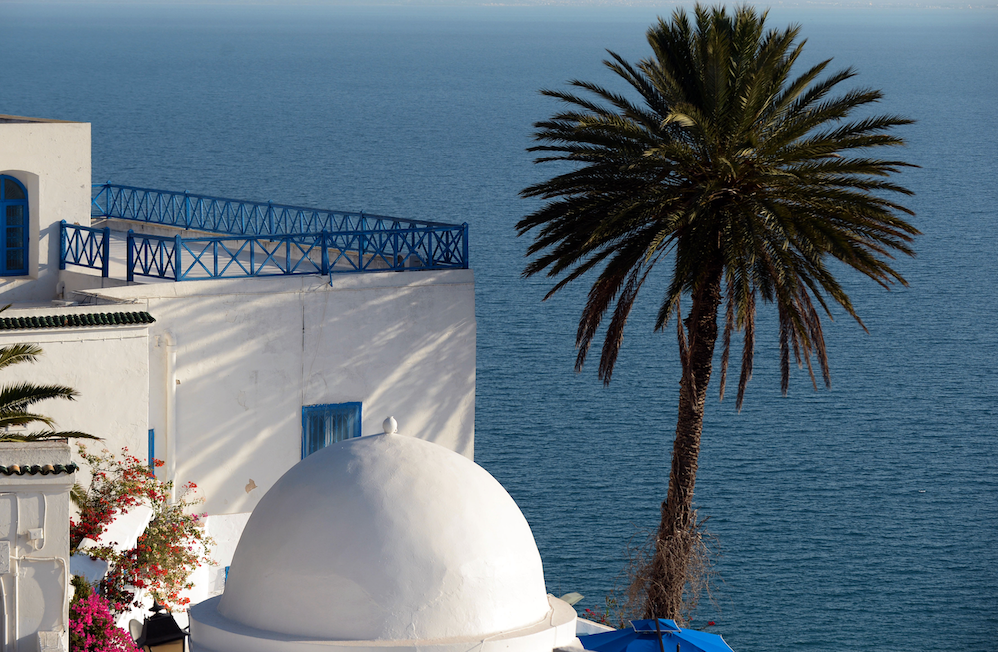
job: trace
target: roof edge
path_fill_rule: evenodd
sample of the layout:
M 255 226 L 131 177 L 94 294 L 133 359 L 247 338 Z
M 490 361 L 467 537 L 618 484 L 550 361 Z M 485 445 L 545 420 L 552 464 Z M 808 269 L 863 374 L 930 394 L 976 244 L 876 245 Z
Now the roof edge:
M 44 315 L 17 317 L 0 317 L 0 331 L 23 330 L 42 330 L 62 328 L 74 328 L 120 326 L 141 326 L 155 323 L 155 318 L 149 313 L 145 311 L 134 311 L 130 312 L 102 312 Z
M 14 475 L 34 475 L 67 474 L 71 474 L 80 469 L 74 462 L 69 464 L 21 465 L 16 464 L 0 465 L 0 474 L 7 476 Z
M 0 124 L 23 123 L 50 123 L 73 124 L 88 124 L 84 122 L 30 117 L 24 116 L 8 115 L 0 114 Z

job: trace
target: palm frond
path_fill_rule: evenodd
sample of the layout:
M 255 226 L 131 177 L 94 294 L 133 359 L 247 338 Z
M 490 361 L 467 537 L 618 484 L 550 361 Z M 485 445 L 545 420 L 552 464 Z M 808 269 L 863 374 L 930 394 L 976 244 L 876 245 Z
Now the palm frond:
M 40 385 L 23 381 L 0 387 L 0 441 L 41 441 L 54 439 L 77 438 L 99 439 L 91 435 L 76 431 L 54 431 L 54 422 L 50 417 L 30 411 L 29 408 L 40 402 L 52 399 L 74 400 L 79 394 L 73 389 L 67 386 L 51 384 Z M 0 348 L 0 370 L 20 362 L 34 362 L 42 352 L 41 348 L 33 344 L 15 344 Z M 10 432 L 10 428 L 20 428 L 37 423 L 47 425 L 51 430 L 26 433 L 17 430 Z M 11 306 L 0 307 L 0 313 Z
M 77 431 L 56 431 L 38 431 L 29 433 L 9 432 L 0 432 L 0 441 L 13 442 L 30 442 L 47 441 L 67 439 L 83 439 L 100 440 L 100 438 L 90 434 Z
M 85 506 L 87 501 L 87 491 L 80 483 L 74 483 L 70 489 L 70 500 L 77 508 L 81 508 Z
M 901 159 L 870 156 L 871 150 L 905 145 L 896 130 L 912 123 L 907 117 L 891 114 L 851 116 L 883 98 L 879 89 L 839 89 L 858 73 L 850 68 L 830 72 L 830 58 L 797 73 L 793 72 L 804 48 L 799 26 L 768 30 L 764 15 L 744 6 L 733 12 L 697 5 L 689 16 L 682 8 L 650 27 L 647 36 L 652 55 L 633 65 L 611 50 L 604 64 L 622 83 L 624 91 L 580 80 L 569 81 L 570 91 L 542 90 L 565 109 L 536 125 L 534 150 L 540 163 L 569 161 L 572 168 L 523 190 L 522 196 L 545 199 L 545 205 L 516 224 L 519 235 L 533 234 L 525 276 L 543 273 L 556 280 L 546 299 L 583 276 L 597 275 L 579 322 L 576 367 L 580 370 L 596 337 L 604 333 L 598 376 L 608 383 L 636 295 L 654 268 L 670 271 L 653 328 L 661 330 L 677 316 L 682 296 L 693 296 L 709 266 L 721 265 L 724 290 L 720 397 L 724 396 L 732 336 L 741 331 L 743 343 L 736 405 L 740 410 L 753 367 L 756 310 L 775 302 L 779 320 L 781 390 L 788 390 L 791 357 L 814 378 L 813 356 L 826 386 L 830 379 L 819 307 L 828 315 L 834 303 L 863 326 L 849 298 L 825 261 L 836 259 L 885 287 L 906 282 L 892 264 L 894 255 L 915 255 L 911 242 L 920 232 L 904 218 L 913 213 L 893 197 L 908 197 L 911 191 L 891 179 L 911 164 Z M 680 349 L 688 351 L 696 334 L 684 333 L 680 319 Z
M 23 362 L 34 362 L 42 352 L 39 346 L 32 344 L 15 344 L 7 346 L 0 347 L 0 369 L 3 369 L 11 365 Z
M 20 382 L 0 388 L 0 415 L 21 411 L 30 406 L 41 401 L 57 398 L 73 400 L 78 396 L 78 392 L 72 388 L 60 385 L 37 385 L 26 382 Z

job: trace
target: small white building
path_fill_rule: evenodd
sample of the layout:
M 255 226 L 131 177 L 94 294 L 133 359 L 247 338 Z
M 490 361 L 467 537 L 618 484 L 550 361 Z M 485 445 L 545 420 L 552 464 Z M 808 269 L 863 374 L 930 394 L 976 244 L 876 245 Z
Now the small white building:
M 576 635 L 576 613 L 568 603 L 546 594 L 541 559 L 528 524 L 511 497 L 488 472 L 461 455 L 429 442 L 393 433 L 393 424 L 386 424 L 385 434 L 338 442 L 299 462 L 274 485 L 255 509 L 237 547 L 224 593 L 193 606 L 190 611 L 192 651 L 197 652 L 301 652 L 309 650 L 411 652 L 550 652 L 563 647 L 582 651 Z
M 68 648 L 68 610 L 71 594 L 69 562 L 69 491 L 75 479 L 76 466 L 71 460 L 70 446 L 61 440 L 26 443 L 0 442 L 0 650 L 54 652 Z
M 45 351 L 39 363 L 5 369 L 3 383 L 22 379 L 71 385 L 81 393 L 77 401 L 46 404 L 43 409 L 63 429 L 81 430 L 104 438 L 103 446 L 166 461 L 158 473 L 180 486 L 193 481 L 205 500 L 209 533 L 216 539 L 215 562 L 194 600 L 218 591 L 243 525 L 262 496 L 284 473 L 310 453 L 336 441 L 378 432 L 386 415 L 397 415 L 408 434 L 434 442 L 472 459 L 474 448 L 475 350 L 474 278 L 467 257 L 467 227 L 109 185 L 91 186 L 89 124 L 0 116 L 0 204 L 5 250 L 0 256 L 0 305 L 14 304 L 0 315 L 0 344 L 35 342 Z

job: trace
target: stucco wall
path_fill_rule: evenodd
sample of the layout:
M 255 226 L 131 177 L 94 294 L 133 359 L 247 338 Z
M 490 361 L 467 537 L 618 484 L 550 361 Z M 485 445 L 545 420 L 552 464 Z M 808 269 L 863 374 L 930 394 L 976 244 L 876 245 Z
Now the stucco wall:
M 59 222 L 64 219 L 70 223 L 90 225 L 91 167 L 91 124 L 53 121 L 0 122 L 0 174 L 12 176 L 20 181 L 28 191 L 29 211 L 29 272 L 27 276 L 0 277 L 0 299 L 5 303 L 23 303 L 48 301 L 55 298 L 59 271 Z
M 76 474 L 0 475 L 0 543 L 0 548 L 5 556 L 0 563 L 0 650 L 39 650 L 39 636 L 61 640 L 65 650 L 68 644 L 69 548 L 69 491 Z M 65 464 L 71 460 L 69 446 L 62 442 L 36 442 L 32 443 L 0 443 L 0 462 L 6 465 Z M 41 539 L 31 542 L 29 534 L 32 529 L 41 529 Z
M 475 330 L 473 273 L 469 270 L 431 272 L 378 273 L 334 277 L 332 287 L 326 277 L 313 276 L 137 285 L 99 290 L 102 296 L 136 302 L 127 309 L 149 311 L 158 321 L 149 329 L 150 427 L 155 428 L 157 456 L 168 458 L 163 474 L 174 470 L 177 484 L 195 481 L 206 499 L 205 510 L 211 514 L 249 513 L 269 487 L 301 457 L 302 406 L 362 401 L 363 434 L 377 434 L 385 417 L 395 415 L 404 433 L 433 441 L 473 458 L 475 367 Z M 176 421 L 174 442 L 168 439 L 169 391 L 175 391 Z M 65 275 L 67 290 L 87 281 Z
M 146 450 L 149 396 L 148 331 L 146 326 L 103 327 L 0 331 L 0 347 L 18 343 L 34 343 L 42 348 L 43 353 L 35 363 L 22 363 L 3 369 L 3 384 L 24 381 L 40 384 L 57 384 L 70 386 L 79 392 L 79 397 L 72 401 L 52 399 L 39 404 L 33 409 L 56 420 L 56 427 L 61 430 L 78 430 L 104 438 L 103 444 L 116 453 L 125 445 L 140 458 L 144 458 Z M 9 310 L 3 313 L 4 317 L 100 312 L 96 307 L 70 307 L 27 310 Z

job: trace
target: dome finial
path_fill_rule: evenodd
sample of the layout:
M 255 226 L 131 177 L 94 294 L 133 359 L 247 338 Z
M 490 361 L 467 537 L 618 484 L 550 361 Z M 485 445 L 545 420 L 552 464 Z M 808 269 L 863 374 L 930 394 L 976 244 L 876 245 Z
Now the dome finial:
M 396 420 L 393 416 L 390 416 L 384 420 L 383 424 L 384 434 L 398 434 L 398 424 Z

